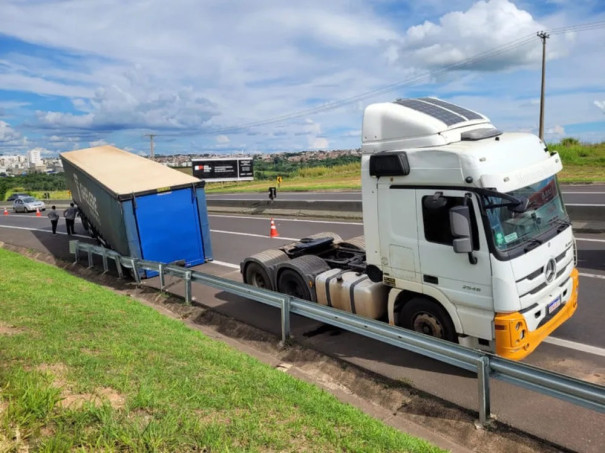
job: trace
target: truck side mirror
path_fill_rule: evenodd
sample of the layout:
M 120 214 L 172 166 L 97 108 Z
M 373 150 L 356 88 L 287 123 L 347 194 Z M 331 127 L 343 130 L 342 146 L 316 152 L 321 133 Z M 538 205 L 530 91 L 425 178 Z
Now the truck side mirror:
M 530 202 L 529 198 L 525 197 L 519 197 L 518 199 L 519 203 L 517 204 L 513 204 L 508 206 L 508 208 L 511 212 L 518 213 L 523 213 L 527 211 L 529 207 L 530 203 Z
M 473 239 L 472 235 L 470 210 L 468 205 L 452 207 L 449 212 L 451 233 L 454 238 L 453 241 L 453 248 L 456 253 L 469 253 L 469 260 L 472 264 L 476 264 L 477 260 L 472 254 L 473 250 Z

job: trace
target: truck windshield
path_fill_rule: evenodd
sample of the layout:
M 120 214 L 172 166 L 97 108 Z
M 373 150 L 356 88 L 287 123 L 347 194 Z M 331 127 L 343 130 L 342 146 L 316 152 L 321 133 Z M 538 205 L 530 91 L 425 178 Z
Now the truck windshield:
M 544 180 L 506 194 L 522 200 L 527 198 L 528 204 L 527 209 L 523 212 L 515 212 L 510 203 L 497 196 L 489 196 L 485 195 L 482 197 L 489 221 L 494 243 L 499 250 L 504 251 L 531 242 L 537 245 L 543 242 L 539 238 L 545 233 L 550 231 L 554 234 L 569 225 L 567 215 L 564 209 L 555 175 Z

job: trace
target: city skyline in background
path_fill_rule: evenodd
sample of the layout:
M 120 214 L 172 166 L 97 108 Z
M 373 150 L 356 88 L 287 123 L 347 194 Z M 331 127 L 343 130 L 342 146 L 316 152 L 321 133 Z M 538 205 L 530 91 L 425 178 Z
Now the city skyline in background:
M 392 101 L 398 98 L 435 96 L 487 115 L 500 130 L 538 132 L 542 44 L 536 33 L 545 30 L 550 36 L 546 42 L 545 140 L 553 143 L 570 136 L 589 143 L 605 141 L 605 95 L 603 45 L 605 41 L 605 5 L 597 0 L 487 1 L 458 1 L 428 0 L 420 4 L 398 0 L 337 0 L 328 3 L 311 0 L 289 5 L 276 0 L 223 2 L 212 5 L 183 0 L 167 3 L 157 0 L 124 2 L 32 1 L 3 1 L 3 20 L 0 24 L 0 155 L 24 154 L 35 149 L 43 156 L 56 156 L 58 152 L 107 144 L 148 156 L 153 135 L 155 154 L 246 154 L 359 148 L 362 112 L 369 103 Z

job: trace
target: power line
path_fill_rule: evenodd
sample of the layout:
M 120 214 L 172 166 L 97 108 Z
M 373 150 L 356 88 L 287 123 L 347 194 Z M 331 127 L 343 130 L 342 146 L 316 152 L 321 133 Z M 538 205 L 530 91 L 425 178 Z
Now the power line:
M 353 96 L 339 100 L 328 102 L 318 106 L 281 115 L 263 120 L 255 121 L 236 126 L 220 128 L 203 132 L 202 135 L 234 133 L 255 127 L 269 125 L 303 117 L 336 109 L 373 96 L 390 92 L 418 81 L 430 76 L 435 76 L 456 69 L 462 69 L 482 61 L 490 59 L 526 45 L 534 40 L 536 35 L 531 33 L 508 43 L 479 53 L 459 62 L 448 65 L 440 69 L 417 75 L 413 77 Z M 570 32 L 579 32 L 605 28 L 605 21 L 596 22 L 556 28 L 549 31 L 550 34 L 562 34 Z

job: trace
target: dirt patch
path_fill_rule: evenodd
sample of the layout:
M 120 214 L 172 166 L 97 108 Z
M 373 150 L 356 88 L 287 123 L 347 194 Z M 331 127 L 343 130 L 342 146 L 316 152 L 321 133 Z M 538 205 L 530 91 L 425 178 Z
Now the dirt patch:
M 125 397 L 113 389 L 104 387 L 95 390 L 94 393 L 71 394 L 67 389 L 63 389 L 62 394 L 62 398 L 58 405 L 63 408 L 78 409 L 88 403 L 92 404 L 97 407 L 102 405 L 107 402 L 115 409 L 122 409 L 125 405 Z
M 67 270 L 75 275 L 106 287 L 120 294 L 130 296 L 167 316 L 181 320 L 191 327 L 201 331 L 207 336 L 226 343 L 282 371 L 323 388 L 344 402 L 354 405 L 370 415 L 409 434 L 423 438 L 445 449 L 457 452 L 467 451 L 496 452 L 506 451 L 525 452 L 559 452 L 565 450 L 494 420 L 486 429 L 478 429 L 476 425 L 477 414 L 417 390 L 405 383 L 393 381 L 351 364 L 304 347 L 298 344 L 281 345 L 275 336 L 233 319 L 197 303 L 187 307 L 180 298 L 167 296 L 151 288 L 141 287 L 96 270 L 60 261 L 49 255 L 6 244 L 5 248 Z M 62 404 L 81 404 L 85 401 L 101 401 L 109 395 L 95 392 L 95 394 L 73 395 Z M 118 408 L 125 403 L 116 392 L 114 403 Z M 229 417 L 220 418 L 208 421 L 229 422 Z M 148 420 L 152 415 L 143 414 L 142 420 Z
M 11 325 L 5 324 L 0 322 L 0 335 L 4 335 L 7 336 L 20 334 L 25 332 L 24 330 Z
M 42 372 L 51 374 L 53 377 L 53 381 L 52 383 L 53 387 L 60 389 L 65 388 L 68 384 L 66 377 L 68 372 L 68 368 L 66 365 L 59 363 L 55 364 L 42 364 L 36 367 L 37 370 Z
M 79 409 L 86 403 L 90 403 L 96 406 L 100 406 L 106 401 L 115 409 L 122 409 L 125 405 L 125 397 L 115 390 L 108 387 L 97 388 L 93 393 L 73 393 L 71 384 L 67 379 L 67 375 L 69 370 L 67 366 L 60 363 L 54 364 L 43 364 L 36 367 L 36 370 L 51 374 L 53 378 L 52 386 L 61 390 L 61 399 L 57 405 L 64 408 Z

